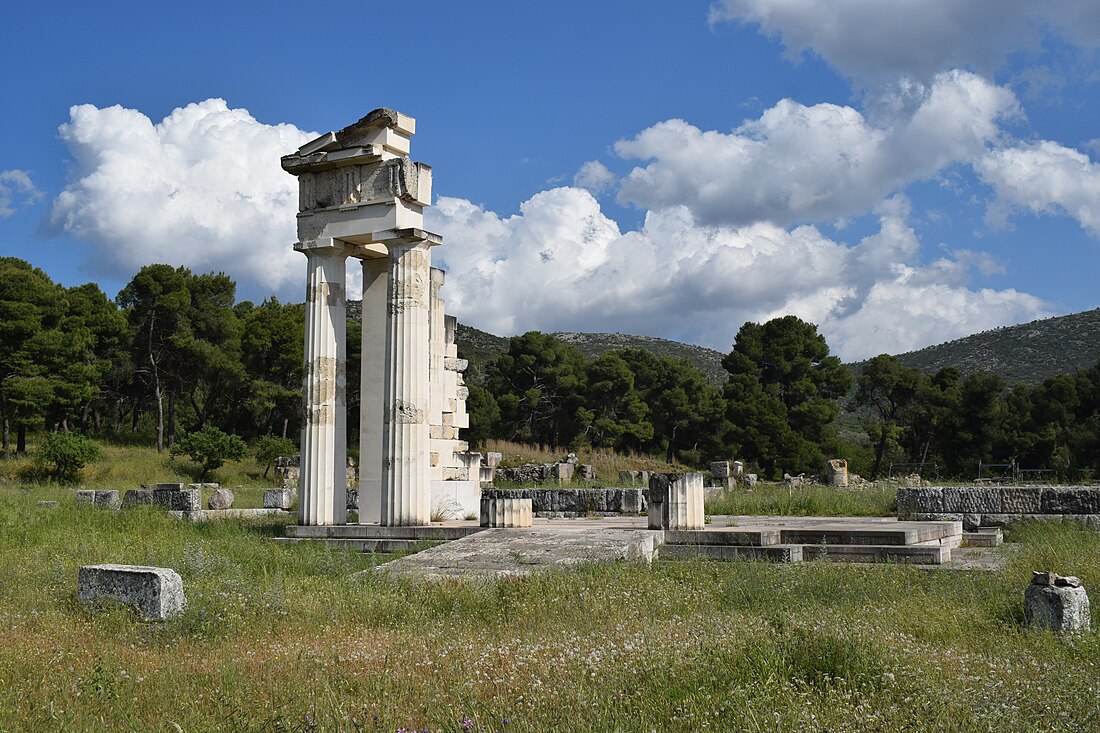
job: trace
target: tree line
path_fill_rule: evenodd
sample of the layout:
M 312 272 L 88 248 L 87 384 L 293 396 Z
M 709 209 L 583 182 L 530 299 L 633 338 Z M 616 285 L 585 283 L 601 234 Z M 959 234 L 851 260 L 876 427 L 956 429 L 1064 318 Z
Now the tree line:
M 885 354 L 864 363 L 857 376 L 834 355 L 814 325 L 789 315 L 762 323 L 743 323 L 723 364 L 728 376 L 723 387 L 714 386 L 692 362 L 637 349 L 615 350 L 590 360 L 575 347 L 538 331 L 518 336 L 470 383 L 468 440 L 475 446 L 492 437 L 565 448 L 585 445 L 664 456 L 667 461 L 702 467 L 709 460 L 739 458 L 763 476 L 818 472 L 826 457 L 848 457 L 853 470 L 874 479 L 896 463 L 938 467 L 940 475 L 972 478 L 979 462 L 1011 462 L 1068 477 L 1100 464 L 1100 366 L 1051 378 L 1035 388 L 1007 384 L 997 376 L 945 368 L 930 376 Z M 93 436 L 134 436 L 167 451 L 186 433 L 195 433 L 209 426 L 250 441 L 271 435 L 297 440 L 302 420 L 304 305 L 268 300 L 236 302 L 236 283 L 223 273 L 196 274 L 185 268 L 159 264 L 144 266 L 112 300 L 94 283 L 65 288 L 23 260 L 0 257 L 0 415 L 3 421 L 2 452 L 25 452 L 28 431 L 75 432 Z M 348 319 L 347 375 L 350 449 L 357 446 L 361 325 Z

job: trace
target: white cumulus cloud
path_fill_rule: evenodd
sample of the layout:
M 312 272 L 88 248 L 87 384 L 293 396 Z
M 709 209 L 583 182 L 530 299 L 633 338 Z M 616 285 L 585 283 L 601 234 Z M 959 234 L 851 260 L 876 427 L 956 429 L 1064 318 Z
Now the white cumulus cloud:
M 999 121 L 1020 113 L 1014 94 L 969 72 L 954 71 L 937 75 L 929 85 L 911 88 L 910 95 L 918 100 L 912 110 L 897 115 L 889 124 L 874 124 L 853 107 L 822 103 L 808 107 L 787 98 L 764 112 L 761 118 L 745 122 L 731 133 L 704 131 L 681 120 L 667 120 L 644 130 L 632 139 L 618 142 L 614 148 L 621 157 L 651 162 L 633 169 L 622 181 L 619 200 L 652 210 L 679 205 L 688 206 L 702 223 L 740 225 L 762 220 L 783 224 L 865 214 L 880 200 L 914 180 L 929 178 L 952 163 L 971 160 L 985 153 L 986 145 L 999 134 Z
M 41 198 L 42 194 L 33 183 L 28 171 L 16 169 L 0 171 L 0 218 L 5 218 L 15 214 L 17 206 L 21 204 L 32 204 Z
M 1100 166 L 1083 153 L 1051 141 L 1042 141 L 1032 144 L 1009 147 L 991 152 L 975 166 L 983 180 L 995 189 L 996 199 L 990 211 L 990 218 L 996 223 L 1004 223 L 1014 210 L 1021 209 L 1037 214 L 1054 214 L 1072 216 L 1093 238 L 1100 238 Z
M 789 55 L 796 58 L 807 52 L 815 53 L 845 75 L 870 86 L 904 75 L 926 80 L 944 69 L 970 67 L 990 76 L 1013 51 L 1035 49 L 1047 34 L 1052 33 L 1085 48 L 1100 46 L 1100 4 L 1078 0 L 889 0 L 832 0 L 823 3 L 810 0 L 720 0 L 710 10 L 711 23 L 730 21 L 757 25 L 766 34 L 780 38 Z
M 91 105 L 74 106 L 59 132 L 74 160 L 67 185 L 54 201 L 49 218 L 49 226 L 90 243 L 94 249 L 89 262 L 96 271 L 126 278 L 146 264 L 157 262 L 186 266 L 198 271 L 223 271 L 260 294 L 300 285 L 303 269 L 302 256 L 291 249 L 296 238 L 297 180 L 280 169 L 279 159 L 316 135 L 287 124 L 268 125 L 257 121 L 245 109 L 231 109 L 223 99 L 210 99 L 178 108 L 157 124 L 138 111 L 117 106 L 101 109 Z
M 504 335 L 532 329 L 630 332 L 680 339 L 727 351 L 740 324 L 792 313 L 820 326 L 836 352 L 846 359 L 858 359 L 886 351 L 906 351 L 989 328 L 1047 315 L 1047 304 L 1030 295 L 1012 290 L 970 289 L 967 283 L 973 252 L 923 265 L 919 261 L 920 242 L 908 224 L 909 205 L 904 196 L 895 196 L 879 206 L 880 231 L 852 245 L 832 240 L 810 225 L 787 229 L 765 221 L 738 226 L 700 224 L 686 205 L 648 211 L 641 230 L 622 233 L 587 190 L 561 188 L 536 194 L 515 215 L 504 217 L 462 199 L 443 197 L 427 214 L 427 227 L 443 234 L 447 242 L 435 254 L 449 269 L 445 296 L 449 310 L 467 323 Z
M 594 160 L 583 164 L 574 177 L 574 185 L 590 191 L 595 195 L 599 195 L 613 186 L 616 181 L 616 176 L 602 162 Z

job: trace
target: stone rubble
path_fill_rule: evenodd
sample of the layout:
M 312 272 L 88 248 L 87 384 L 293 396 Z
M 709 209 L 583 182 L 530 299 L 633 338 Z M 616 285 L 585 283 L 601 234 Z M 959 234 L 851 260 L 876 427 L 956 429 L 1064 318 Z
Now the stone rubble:
M 1065 633 L 1088 631 L 1090 627 L 1090 606 L 1087 594 L 1079 579 L 1073 576 L 1060 576 L 1056 573 L 1047 571 L 1035 571 L 1026 592 L 1024 600 L 1025 624 L 1031 627 Z

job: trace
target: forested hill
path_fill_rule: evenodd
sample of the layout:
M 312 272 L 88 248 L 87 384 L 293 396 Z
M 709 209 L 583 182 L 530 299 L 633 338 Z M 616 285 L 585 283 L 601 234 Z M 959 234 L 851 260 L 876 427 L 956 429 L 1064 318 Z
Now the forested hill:
M 950 365 L 965 373 L 982 370 L 1002 377 L 1009 383 L 1022 382 L 1033 386 L 1056 374 L 1069 374 L 1080 368 L 1090 367 L 1100 361 L 1100 308 L 1084 312 L 995 329 L 897 356 L 902 364 L 932 373 Z
M 724 385 L 728 375 L 721 365 L 722 354 L 709 348 L 653 337 L 618 334 L 556 332 L 549 335 L 574 346 L 588 358 L 594 358 L 612 350 L 631 348 L 648 350 L 660 356 L 686 358 L 706 375 L 708 381 L 717 386 Z M 476 373 L 483 365 L 508 348 L 509 338 L 496 336 L 464 324 L 459 323 L 456 338 L 461 354 L 471 362 L 471 371 Z

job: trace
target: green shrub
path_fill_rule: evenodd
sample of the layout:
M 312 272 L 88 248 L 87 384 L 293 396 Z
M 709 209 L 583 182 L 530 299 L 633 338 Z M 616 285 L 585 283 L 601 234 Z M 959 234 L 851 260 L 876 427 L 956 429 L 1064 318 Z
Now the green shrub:
M 297 451 L 297 447 L 291 439 L 271 435 L 267 435 L 260 438 L 257 442 L 255 456 L 257 462 L 264 467 L 264 477 L 266 478 L 269 470 L 277 457 L 284 456 L 293 456 Z
M 184 434 L 171 448 L 171 455 L 186 455 L 195 463 L 201 467 L 200 479 L 206 478 L 209 473 L 219 468 L 228 460 L 241 460 L 247 453 L 247 446 L 239 436 L 228 434 L 211 425 L 207 425 L 200 430 Z
M 38 445 L 34 453 L 34 464 L 42 471 L 62 483 L 74 483 L 79 477 L 80 471 L 89 463 L 99 459 L 102 450 L 98 444 L 85 436 L 73 433 L 58 432 L 51 435 Z

